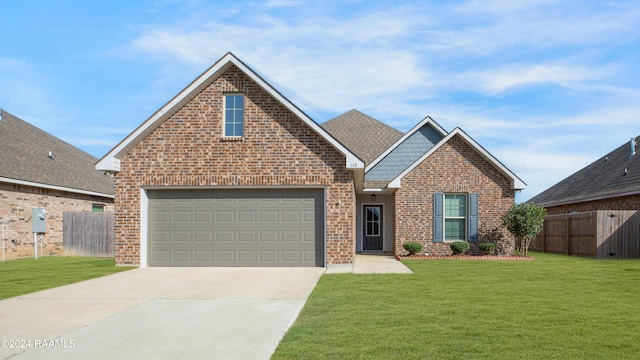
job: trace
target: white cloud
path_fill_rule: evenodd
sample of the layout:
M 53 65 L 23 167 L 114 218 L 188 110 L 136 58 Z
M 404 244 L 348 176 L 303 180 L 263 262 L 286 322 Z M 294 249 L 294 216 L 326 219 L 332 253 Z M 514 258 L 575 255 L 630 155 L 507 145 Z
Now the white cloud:
M 555 1 L 471 1 L 458 6 L 427 3 L 413 6 L 402 3 L 387 8 L 377 4 L 338 16 L 322 6 L 305 5 L 283 15 L 276 11 L 289 11 L 298 5 L 298 1 L 274 0 L 249 11 L 243 10 L 240 23 L 225 18 L 205 23 L 193 23 L 176 21 L 175 25 L 155 25 L 142 28 L 140 36 L 131 43 L 129 50 L 157 61 L 164 70 L 158 78 L 175 79 L 175 69 L 183 66 L 203 70 L 227 51 L 231 50 L 305 111 L 333 114 L 356 108 L 405 131 L 428 114 L 448 129 L 460 126 L 530 185 L 521 196 L 531 197 L 616 147 L 634 134 L 639 134 L 640 93 L 634 60 L 616 58 L 616 48 L 633 47 L 640 37 L 640 7 L 633 3 L 596 3 L 564 5 Z M 540 85 L 553 85 L 555 93 L 536 112 L 534 104 L 544 96 L 530 90 Z M 507 101 L 524 90 L 531 92 L 531 99 Z M 464 101 L 468 94 L 474 101 Z
M 302 1 L 296 0 L 270 0 L 265 3 L 265 7 L 269 8 L 280 7 L 294 7 L 302 5 Z
M 565 65 L 547 64 L 536 64 L 532 65 L 521 64 L 517 65 L 508 65 L 495 69 L 484 70 L 480 72 L 461 74 L 460 76 L 466 85 L 471 88 L 477 86 L 483 92 L 492 96 L 497 95 L 515 88 L 540 84 L 554 84 L 568 88 L 576 89 L 584 82 L 601 79 L 610 74 L 611 71 L 604 69 L 596 69 L 590 68 L 576 64 Z
M 493 1 L 477 1 L 473 0 L 444 10 L 439 16 L 440 22 L 428 32 L 429 49 L 460 52 L 477 56 L 493 57 L 498 53 L 507 57 L 517 54 L 524 55 L 534 53 L 542 49 L 566 51 L 569 47 L 573 51 L 582 46 L 599 44 L 605 48 L 615 44 L 623 44 L 629 41 L 637 40 L 640 35 L 640 7 L 636 1 L 618 2 L 590 2 L 524 1 L 497 0 Z

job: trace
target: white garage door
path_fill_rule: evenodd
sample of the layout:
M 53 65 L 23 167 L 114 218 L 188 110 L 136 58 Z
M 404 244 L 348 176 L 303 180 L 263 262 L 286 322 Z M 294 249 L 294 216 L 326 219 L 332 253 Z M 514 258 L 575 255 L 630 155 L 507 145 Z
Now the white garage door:
M 149 266 L 324 266 L 324 189 L 234 189 L 154 189 L 148 190 L 149 206 Z

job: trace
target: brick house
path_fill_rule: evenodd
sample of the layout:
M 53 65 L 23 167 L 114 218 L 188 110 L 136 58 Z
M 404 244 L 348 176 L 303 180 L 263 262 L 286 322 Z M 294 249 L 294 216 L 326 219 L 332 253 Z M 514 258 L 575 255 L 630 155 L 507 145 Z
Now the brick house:
M 4 224 L 5 231 L 4 254 L 6 259 L 34 256 L 34 239 L 32 223 L 33 209 L 44 209 L 46 230 L 38 236 L 39 249 L 44 254 L 60 254 L 63 249 L 63 211 L 113 211 L 113 179 L 102 172 L 95 170 L 94 165 L 98 159 L 49 134 L 5 111 L 0 109 L 0 219 Z
M 520 179 L 459 128 L 448 133 L 430 118 L 425 118 L 405 135 L 354 109 L 320 126 L 235 56 L 228 53 L 137 128 L 99 161 L 95 168 L 115 173 L 115 251 L 117 263 L 145 266 L 350 266 L 357 252 L 401 254 L 403 241 L 421 241 L 432 254 L 450 253 L 447 241 L 460 240 L 474 242 L 504 240 L 504 251 L 513 252 L 513 240 L 499 229 L 499 217 L 514 201 L 514 192 L 526 186 Z
M 640 210 L 640 157 L 637 153 L 637 145 L 639 137 L 634 137 L 628 142 L 624 144 L 556 184 L 530 199 L 529 202 L 545 207 L 550 215 L 577 212 L 583 212 L 597 210 Z

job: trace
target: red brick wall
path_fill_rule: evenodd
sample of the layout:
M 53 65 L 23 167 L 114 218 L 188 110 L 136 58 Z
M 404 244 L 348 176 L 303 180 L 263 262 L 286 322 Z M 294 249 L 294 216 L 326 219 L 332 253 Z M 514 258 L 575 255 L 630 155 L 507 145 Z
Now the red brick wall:
M 42 253 L 46 255 L 53 254 L 63 254 L 63 211 L 92 211 L 92 204 L 105 204 L 105 211 L 113 211 L 113 199 L 21 185 L 6 183 L 0 183 L 0 219 L 11 219 L 10 223 L 5 225 L 5 255 L 6 259 L 34 256 L 34 240 L 32 230 L 32 208 L 46 208 L 46 220 L 47 232 L 39 236 L 38 242 L 42 241 Z M 0 237 L 0 247 L 2 242 Z
M 140 264 L 140 189 L 149 186 L 180 186 L 187 187 L 210 186 L 239 186 L 258 187 L 281 186 L 326 186 L 326 259 L 329 264 L 352 263 L 355 250 L 355 195 L 352 174 L 345 169 L 345 157 L 332 147 L 304 123 L 234 66 L 233 66 L 128 153 L 121 161 L 121 172 L 115 177 L 115 255 L 117 264 Z M 245 93 L 244 137 L 240 140 L 223 139 L 223 99 L 225 92 L 239 92 Z
M 557 206 L 548 207 L 546 208 L 549 215 L 576 212 L 583 212 L 597 210 L 640 210 L 640 194 L 617 197 L 595 201 L 591 201 L 579 203 Z
M 454 193 L 479 193 L 479 241 L 500 241 L 505 253 L 514 254 L 514 239 L 508 232 L 500 227 L 500 216 L 515 202 L 510 180 L 499 172 L 478 153 L 458 136 L 454 136 L 450 141 L 437 150 L 403 179 L 401 189 L 396 190 L 395 197 L 396 216 L 395 221 L 395 253 L 399 255 L 406 253 L 401 244 L 408 241 L 416 241 L 424 244 L 424 251 L 434 255 L 452 254 L 448 242 L 433 243 L 433 194 L 437 192 Z M 477 251 L 474 244 L 472 251 Z

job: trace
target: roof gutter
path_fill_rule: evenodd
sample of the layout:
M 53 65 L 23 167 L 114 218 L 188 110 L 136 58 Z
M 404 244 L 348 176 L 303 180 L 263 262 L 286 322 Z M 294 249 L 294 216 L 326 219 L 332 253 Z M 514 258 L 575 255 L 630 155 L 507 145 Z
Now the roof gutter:
M 110 198 L 114 198 L 114 194 L 108 194 L 90 191 L 59 186 L 46 184 L 38 183 L 27 181 L 8 178 L 0 177 L 0 182 L 12 183 L 13 184 L 44 188 L 54 190 L 69 192 L 87 195 L 103 197 Z
M 617 194 L 611 195 L 605 195 L 588 198 L 584 199 L 576 200 L 568 200 L 559 202 L 551 203 L 539 203 L 538 205 L 545 207 L 552 207 L 573 204 L 582 203 L 607 199 L 636 195 L 640 194 L 640 190 L 634 191 Z

